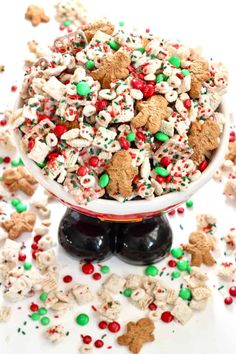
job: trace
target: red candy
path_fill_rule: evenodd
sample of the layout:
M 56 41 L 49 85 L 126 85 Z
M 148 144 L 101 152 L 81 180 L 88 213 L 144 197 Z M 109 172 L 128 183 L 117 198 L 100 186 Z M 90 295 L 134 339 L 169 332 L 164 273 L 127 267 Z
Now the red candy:
M 154 311 L 158 310 L 157 309 L 157 305 L 154 303 L 152 303 L 148 306 L 149 310 Z
M 98 100 L 96 103 L 96 107 L 97 111 L 100 111 L 107 107 L 108 103 L 108 101 L 104 99 L 102 100 Z
M 168 212 L 168 215 L 172 216 L 175 215 L 176 211 L 175 213 L 175 210 L 172 210 Z
M 140 79 L 132 79 L 131 82 L 131 84 L 134 89 L 143 90 L 145 86 L 145 83 Z
M 161 316 L 161 320 L 166 323 L 169 323 L 173 321 L 174 317 L 171 313 L 172 312 L 166 311 L 164 312 L 163 312 Z
M 130 144 L 128 140 L 127 141 L 125 137 L 121 137 L 119 140 L 119 142 L 122 148 L 126 150 L 128 150 L 130 146 Z
M 83 273 L 88 275 L 93 273 L 94 271 L 94 267 L 91 263 L 87 263 L 82 266 L 82 271 Z
M 17 90 L 17 86 L 15 85 L 14 84 L 11 88 L 11 91 L 14 92 Z
M 34 236 L 34 242 L 36 243 L 40 242 L 38 241 L 43 237 L 41 235 L 38 235 Z
M 177 207 L 177 211 L 179 214 L 183 214 L 184 212 L 184 208 L 180 207 L 178 209 Z
M 156 181 L 161 184 L 161 183 L 165 182 L 165 177 L 164 177 L 157 175 L 156 177 Z
M 176 267 L 177 262 L 174 260 L 169 260 L 168 262 L 168 266 L 172 268 Z
M 33 303 L 30 305 L 30 310 L 33 312 L 37 312 L 39 310 L 39 306 L 37 304 Z
M 114 321 L 110 323 L 109 322 L 108 327 L 109 331 L 113 333 L 117 333 L 120 329 L 120 327 L 121 327 L 119 323 L 115 321 Z
M 154 94 L 155 90 L 154 86 L 150 84 L 149 84 L 147 85 L 146 85 L 142 91 L 143 93 L 144 98 L 148 98 L 152 96 Z
M 82 176 L 81 177 L 86 175 L 87 173 L 87 168 L 84 166 L 80 166 L 77 171 L 77 173 L 80 175 L 78 176 Z
M 54 129 L 54 133 L 57 137 L 61 137 L 66 131 L 67 133 L 68 128 L 64 125 L 57 125 Z
M 190 99 L 186 99 L 184 102 L 184 106 L 186 109 L 190 109 L 191 107 L 191 100 Z
M 18 260 L 22 262 L 24 262 L 26 259 L 26 255 L 20 252 L 18 255 Z
M 100 329 L 106 329 L 107 327 L 107 322 L 105 321 L 101 321 L 101 323 L 100 321 L 98 325 Z
M 198 167 L 198 168 L 200 171 L 201 172 L 202 172 L 207 168 L 208 164 L 209 163 L 205 160 L 201 163 L 200 164 Z
M 224 303 L 227 305 L 229 305 L 233 303 L 233 298 L 231 297 L 227 297 L 224 299 Z
M 0 125 L 3 126 L 5 126 L 7 123 L 8 122 L 4 119 L 0 121 Z
M 137 132 L 136 134 L 136 138 L 139 140 L 145 141 L 146 139 L 145 133 L 144 135 L 142 132 Z
M 37 250 L 38 248 L 38 247 L 37 243 L 33 243 L 32 245 L 31 243 L 31 249 L 33 250 Z
M 165 176 L 165 181 L 166 183 L 170 183 L 173 177 L 174 176 L 170 175 L 166 177 Z
M 68 275 L 67 275 L 63 277 L 63 282 L 66 283 L 70 283 L 72 280 L 73 279 L 72 276 Z
M 84 336 L 82 338 L 84 344 L 90 344 L 92 341 L 92 337 L 88 335 Z
M 3 162 L 5 163 L 9 163 L 11 160 L 11 158 L 7 156 L 5 158 L 4 156 Z
M 33 148 L 35 144 L 35 140 L 30 140 L 28 143 L 28 148 L 29 150 L 33 149 Z
M 161 160 L 162 161 L 160 161 L 163 167 L 167 167 L 170 163 L 171 164 L 172 161 L 171 160 L 168 156 L 164 156 Z
M 92 156 L 89 160 L 89 165 L 93 167 L 97 167 L 99 160 L 97 156 Z
M 96 340 L 94 343 L 94 344 L 96 348 L 100 348 L 103 347 L 104 343 L 102 340 Z
M 229 293 L 230 295 L 234 297 L 236 297 L 236 286 L 232 286 L 231 288 L 230 286 Z
M 38 250 L 33 250 L 32 255 L 32 257 L 35 261 L 36 259 L 37 253 L 41 252 L 37 249 Z
M 93 275 L 93 279 L 96 280 L 100 280 L 101 278 L 101 274 L 99 273 L 94 273 Z

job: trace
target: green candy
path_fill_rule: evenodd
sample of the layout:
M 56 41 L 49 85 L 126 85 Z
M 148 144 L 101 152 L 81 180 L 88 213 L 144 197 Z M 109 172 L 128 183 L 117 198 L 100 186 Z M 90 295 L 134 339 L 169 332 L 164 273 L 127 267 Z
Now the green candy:
M 115 41 L 114 40 L 110 40 L 108 43 L 111 49 L 116 50 L 116 51 L 120 48 L 119 44 Z
M 190 74 L 189 70 L 185 69 L 184 68 L 181 72 L 184 76 L 185 77 L 189 75 L 190 75 Z
M 83 96 L 87 96 L 90 92 L 90 87 L 88 83 L 83 81 L 79 82 L 76 86 L 76 90 L 78 95 Z
M 95 65 L 94 61 L 93 60 L 89 60 L 85 63 L 85 67 L 89 70 L 90 70 L 94 69 Z
M 183 271 L 187 271 L 187 270 L 189 266 L 189 262 L 186 260 L 179 260 L 176 265 L 178 270 Z
M 108 185 L 109 181 L 109 177 L 108 174 L 105 174 L 101 175 L 99 179 L 99 183 L 100 187 L 104 188 Z
M 86 314 L 83 313 L 81 314 L 76 317 L 76 321 L 78 325 L 83 326 L 87 325 L 89 321 L 89 316 Z
M 123 27 L 125 24 L 125 22 L 123 21 L 121 21 L 118 23 L 120 27 Z
M 160 131 L 156 133 L 155 136 L 158 141 L 165 142 L 169 140 L 170 139 L 169 136 L 164 133 Z
M 0 157 L 0 165 L 3 161 L 3 157 Z
M 157 275 L 158 273 L 158 268 L 156 266 L 152 265 L 153 266 L 149 266 L 145 269 L 145 273 L 147 276 L 151 276 L 153 277 Z
M 37 312 L 34 313 L 30 315 L 32 316 L 30 316 L 33 321 L 38 321 L 40 318 L 40 314 Z
M 165 168 L 158 166 L 156 167 L 154 168 L 156 169 L 154 169 L 157 174 L 163 177 L 167 177 L 169 174 L 168 170 L 165 169 Z
M 24 262 L 23 266 L 25 270 L 31 270 L 32 266 L 33 265 L 29 262 Z
M 131 142 L 135 140 L 136 136 L 136 134 L 132 132 L 131 132 L 127 134 L 126 139 Z
M 191 200 L 189 200 L 186 202 L 186 206 L 189 208 L 191 208 L 193 205 L 193 201 Z
M 110 272 L 110 267 L 105 265 L 103 266 L 102 266 L 100 270 L 102 274 L 106 274 Z
M 164 81 L 165 80 L 165 76 L 162 74 L 158 74 L 160 75 L 157 75 L 156 79 L 156 83 L 159 83 Z
M 137 48 L 136 51 L 140 51 L 142 54 L 145 53 L 145 49 L 141 47 L 139 48 Z
M 23 212 L 27 210 L 27 207 L 24 203 L 23 205 L 21 202 L 17 204 L 16 207 L 16 211 L 19 213 Z
M 36 163 L 38 167 L 43 168 L 45 167 L 47 163 L 46 162 L 45 160 L 43 163 Z
M 180 57 L 175 56 L 172 56 L 169 60 L 169 62 L 171 65 L 177 67 L 175 68 L 180 68 L 181 62 L 179 58 Z
M 179 297 L 180 297 L 184 300 L 190 300 L 192 296 L 191 293 L 191 291 L 187 288 L 183 288 L 181 289 L 180 289 L 179 293 Z
M 188 266 L 186 270 L 188 273 L 189 275 L 191 272 L 191 267 L 189 263 Z
M 173 248 L 171 251 L 171 255 L 175 258 L 179 258 L 183 256 L 184 254 L 183 250 L 181 249 L 183 248 L 178 247 L 177 248 Z
M 50 323 L 50 319 L 49 318 L 45 316 L 46 317 L 43 317 L 40 319 L 40 323 L 44 326 L 48 325 Z
M 175 279 L 179 278 L 181 274 L 179 273 L 181 272 L 175 271 L 171 273 L 171 277 L 174 279 Z
M 44 315 L 46 315 L 48 311 L 47 310 L 45 307 L 43 307 L 39 308 L 39 311 L 38 311 L 41 316 Z
M 41 298 L 39 299 L 43 302 L 47 300 L 48 296 L 48 294 L 46 293 L 42 293 L 39 298 Z
M 69 20 L 65 20 L 63 23 L 63 25 L 66 27 L 68 27 L 73 23 Z
M 123 291 L 123 295 L 128 298 L 131 297 L 132 293 L 132 289 L 131 288 L 127 288 Z
M 11 161 L 11 165 L 14 167 L 16 167 L 20 165 L 21 165 L 21 159 L 15 159 Z
M 14 208 L 15 207 L 21 203 L 21 202 L 18 198 L 14 198 L 11 200 L 11 204 Z

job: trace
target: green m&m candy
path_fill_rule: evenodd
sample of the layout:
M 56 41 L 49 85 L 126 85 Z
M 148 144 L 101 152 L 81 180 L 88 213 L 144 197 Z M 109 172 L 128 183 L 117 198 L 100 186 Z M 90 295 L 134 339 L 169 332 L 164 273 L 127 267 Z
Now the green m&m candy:
M 186 260 L 179 260 L 176 265 L 178 269 L 178 270 L 183 271 L 187 271 L 187 270 L 189 266 L 189 262 Z
M 21 165 L 21 159 L 15 159 L 11 161 L 11 165 L 14 167 L 16 167 L 20 165 Z
M 119 44 L 115 41 L 114 40 L 110 40 L 108 43 L 111 49 L 116 50 L 116 51 L 120 48 Z
M 89 60 L 85 63 L 85 67 L 89 70 L 93 70 L 95 66 L 95 64 L 93 60 Z
M 181 288 L 183 289 L 180 289 L 179 293 L 179 297 L 180 297 L 184 300 L 190 300 L 192 296 L 191 293 L 190 289 L 186 288 Z
M 131 288 L 127 288 L 123 291 L 123 295 L 128 298 L 131 297 L 132 293 L 132 289 Z
M 156 79 L 156 83 L 159 83 L 164 81 L 165 79 L 165 78 L 164 74 L 160 74 L 158 75 L 157 75 Z
M 171 277 L 174 279 L 175 279 L 179 278 L 181 274 L 179 273 L 181 272 L 175 271 L 171 273 Z
M 184 253 L 182 249 L 183 248 L 178 247 L 176 248 L 171 249 L 171 254 L 174 258 L 178 258 L 182 257 Z
M 168 170 L 162 167 L 158 166 L 156 167 L 154 168 L 156 169 L 154 169 L 157 174 L 163 177 L 167 177 L 169 174 Z
M 90 87 L 88 83 L 83 81 L 79 82 L 76 86 L 76 90 L 78 95 L 83 96 L 87 96 L 90 92 Z
M 23 205 L 21 202 L 17 204 L 16 207 L 16 211 L 19 213 L 23 212 L 27 210 L 27 207 L 24 203 Z
M 15 207 L 21 203 L 21 202 L 18 198 L 14 198 L 11 200 L 11 204 L 14 208 Z
M 40 319 L 40 323 L 44 326 L 48 325 L 50 323 L 50 319 L 49 318 L 45 316 L 46 317 L 43 317 Z
M 189 200 L 186 202 L 186 206 L 189 208 L 191 208 L 193 205 L 193 201 L 191 200 Z
M 187 75 L 191 75 L 190 74 L 189 70 L 185 69 L 184 68 L 181 72 L 184 77 L 189 76 Z
M 171 65 L 177 67 L 175 68 L 179 68 L 181 64 L 181 62 L 179 58 L 180 57 L 174 56 L 172 56 L 169 60 L 169 62 Z
M 169 140 L 170 139 L 169 136 L 164 133 L 160 131 L 156 133 L 155 136 L 158 141 L 165 142 Z
M 48 311 L 47 310 L 45 307 L 41 307 L 41 309 L 40 307 L 38 312 L 41 316 L 47 314 Z
M 105 174 L 101 175 L 99 179 L 99 183 L 100 187 L 104 188 L 108 185 L 109 181 L 109 176 L 108 174 Z
M 81 314 L 76 317 L 76 321 L 78 325 L 83 326 L 87 325 L 89 321 L 89 316 L 86 314 L 83 313 Z
M 145 269 L 145 273 L 147 276 L 151 276 L 153 277 L 157 275 L 158 273 L 158 268 L 156 266 L 152 265 L 150 266 L 149 266 Z
M 42 293 L 40 296 L 40 300 L 43 302 L 47 300 L 48 296 L 48 294 L 46 293 Z
M 102 266 L 100 270 L 102 274 L 106 274 L 110 272 L 110 267 L 105 265 L 103 266 Z
M 40 318 L 40 314 L 37 312 L 34 313 L 30 315 L 30 316 L 33 321 L 38 321 Z
M 65 27 L 68 27 L 73 23 L 68 19 L 64 21 L 63 24 Z
M 126 139 L 131 142 L 132 141 L 134 141 L 136 137 L 136 134 L 132 132 L 131 132 L 127 134 Z
M 25 270 L 31 270 L 32 266 L 32 263 L 28 262 L 24 262 L 23 266 Z

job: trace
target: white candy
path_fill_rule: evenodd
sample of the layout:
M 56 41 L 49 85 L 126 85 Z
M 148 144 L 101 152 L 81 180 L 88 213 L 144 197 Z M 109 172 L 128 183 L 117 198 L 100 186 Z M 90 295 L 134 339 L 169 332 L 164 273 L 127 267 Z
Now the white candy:
M 36 227 L 34 230 L 35 234 L 38 235 L 43 236 L 47 234 L 49 230 L 47 227 L 43 226 L 38 226 L 40 227 Z
M 93 188 L 95 186 L 96 182 L 95 177 L 88 174 L 80 178 L 80 184 L 85 188 Z
M 83 112 L 82 112 L 85 117 L 89 117 L 94 114 L 96 113 L 96 107 L 92 105 L 89 104 L 85 106 L 83 110 Z
M 46 137 L 46 144 L 51 147 L 55 147 L 57 145 L 58 141 L 58 140 L 55 134 L 53 133 L 49 133 Z
M 80 129 L 78 128 L 73 128 L 75 129 L 71 129 L 66 132 L 65 133 L 61 135 L 61 139 L 64 140 L 71 140 L 76 138 L 79 137 Z
M 83 148 L 91 145 L 91 142 L 86 139 L 84 139 L 80 138 L 82 139 L 77 139 L 67 140 L 67 144 L 72 147 L 79 148 L 77 149 L 81 149 Z
M 143 98 L 143 94 L 141 90 L 135 89 L 131 89 L 130 92 L 132 98 L 136 100 L 141 100 Z
M 53 98 L 58 101 L 62 98 L 65 93 L 66 89 L 66 86 L 59 81 L 56 77 L 53 76 L 44 84 L 43 89 L 47 94 Z
M 175 102 L 178 96 L 178 93 L 174 90 L 167 92 L 165 95 L 166 100 L 171 103 L 171 102 Z
M 109 89 L 104 89 L 100 91 L 99 94 L 99 98 L 105 99 L 108 100 L 112 100 L 116 98 L 116 94 L 115 91 L 110 92 L 112 91 Z
M 46 332 L 45 331 L 45 336 L 49 339 L 51 343 L 57 343 L 61 341 L 65 338 L 66 334 L 64 327 L 60 324 L 49 328 L 48 328 Z
M 171 75 L 168 79 L 167 81 L 170 86 L 174 89 L 180 87 L 181 83 L 181 80 L 175 75 Z
M 151 171 L 151 167 L 150 162 L 148 157 L 145 157 L 145 158 L 141 166 L 140 170 L 140 174 L 143 179 L 148 179 Z

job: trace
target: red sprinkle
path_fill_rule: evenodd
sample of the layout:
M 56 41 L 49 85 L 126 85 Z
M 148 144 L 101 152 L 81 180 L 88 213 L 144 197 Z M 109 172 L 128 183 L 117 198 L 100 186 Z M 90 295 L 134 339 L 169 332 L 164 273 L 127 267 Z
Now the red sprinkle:
M 64 125 L 58 125 L 54 128 L 54 132 L 57 137 L 61 137 L 66 131 L 67 133 L 68 128 Z
M 184 208 L 180 207 L 178 209 L 177 207 L 177 211 L 179 214 L 183 214 L 184 212 Z
M 119 331 L 121 327 L 119 323 L 115 321 L 112 322 L 108 324 L 108 328 L 110 332 L 115 333 L 119 332 Z
M 227 297 L 224 299 L 224 303 L 227 305 L 229 305 L 233 303 L 233 298 L 231 297 Z
M 230 286 L 229 293 L 230 295 L 234 297 L 236 297 L 236 286 L 232 286 L 231 288 Z
M 152 303 L 148 306 L 149 310 L 154 311 L 158 310 L 157 309 L 157 305 L 154 303 Z
M 97 167 L 99 160 L 97 156 L 92 156 L 89 160 L 89 165 L 93 167 Z
M 102 276 L 101 275 L 100 273 L 94 273 L 92 277 L 93 277 L 94 280 L 100 280 Z
M 11 91 L 14 92 L 17 90 L 17 86 L 15 85 L 14 84 L 11 88 Z
M 164 312 L 163 312 L 161 316 L 161 320 L 166 323 L 169 323 L 173 321 L 174 317 L 171 313 L 172 312 L 166 311 Z
M 177 262 L 174 260 L 169 260 L 168 262 L 168 266 L 172 268 L 176 267 Z
M 10 163 L 11 159 L 10 157 L 6 156 L 5 158 L 4 156 L 3 162 L 6 163 Z
M 171 165 L 172 160 L 167 156 L 165 156 L 160 160 L 162 161 L 160 161 L 163 167 L 167 167 L 170 163 Z
M 152 96 L 154 94 L 155 90 L 154 86 L 150 84 L 149 84 L 147 85 L 146 85 L 142 91 L 143 93 L 144 98 L 148 98 Z
M 65 283 L 69 283 L 73 280 L 72 276 L 68 275 L 67 275 L 63 277 L 63 282 Z
M 107 327 L 107 322 L 105 321 L 101 321 L 101 323 L 100 321 L 98 325 L 100 329 L 106 329 Z
M 37 243 L 33 243 L 32 245 L 31 243 L 31 249 L 36 250 L 38 249 L 38 247 Z
M 83 273 L 88 275 L 93 273 L 94 271 L 94 267 L 91 263 L 87 263 L 82 266 L 82 271 Z
M 38 235 L 34 236 L 34 242 L 36 243 L 40 242 L 38 241 L 43 237 L 41 235 Z
M 35 261 L 36 259 L 36 257 L 37 253 L 41 252 L 37 249 L 38 250 L 33 250 L 32 255 L 32 257 Z
M 92 337 L 88 335 L 84 336 L 82 336 L 83 343 L 86 344 L 90 344 L 92 341 Z
M 199 172 L 202 172 L 207 168 L 208 164 L 209 163 L 205 160 L 202 162 L 201 162 L 199 166 L 198 165 L 198 169 L 201 171 Z
M 81 177 L 86 175 L 87 173 L 87 168 L 84 166 L 80 166 L 77 171 L 77 172 Z
M 100 348 L 103 347 L 104 343 L 102 340 L 96 340 L 94 343 L 94 344 L 96 348 Z
M 22 262 L 24 262 L 26 259 L 26 254 L 24 254 L 20 252 L 18 255 L 18 260 Z
M 39 310 L 39 306 L 37 304 L 33 303 L 30 305 L 30 310 L 33 312 L 37 312 Z

